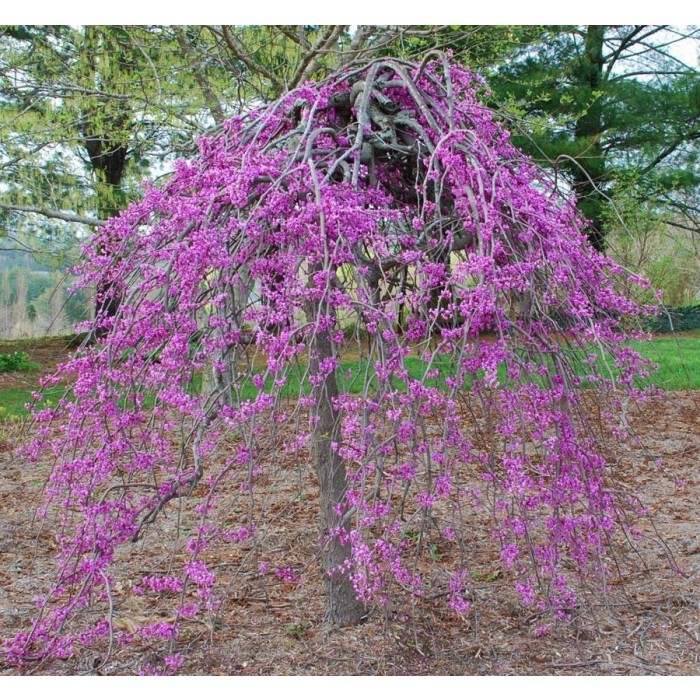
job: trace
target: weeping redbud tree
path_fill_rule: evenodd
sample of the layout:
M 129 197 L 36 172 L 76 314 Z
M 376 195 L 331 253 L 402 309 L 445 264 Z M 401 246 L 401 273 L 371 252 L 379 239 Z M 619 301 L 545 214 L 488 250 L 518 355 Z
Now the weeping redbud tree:
M 196 160 L 178 163 L 170 180 L 108 223 L 87 247 L 80 285 L 107 291 L 119 302 L 117 315 L 97 318 L 89 329 L 97 338 L 64 366 L 59 377 L 71 390 L 57 405 L 36 412 L 38 435 L 28 452 L 37 462 L 53 459 L 45 512 L 59 518 L 56 580 L 39 605 L 33 626 L 6 645 L 14 660 L 67 655 L 79 644 L 124 644 L 140 637 L 164 637 L 173 648 L 166 663 L 177 667 L 177 636 L 188 619 L 215 611 L 221 602 L 213 556 L 238 550 L 257 554 L 240 560 L 239 574 L 263 575 L 269 569 L 291 581 L 299 574 L 264 554 L 271 510 L 264 506 L 265 483 L 281 462 L 313 467 L 305 477 L 318 489 L 319 559 L 327 585 L 327 620 L 334 625 L 351 625 L 393 594 L 441 601 L 460 615 L 469 609 L 470 554 L 467 540 L 473 519 L 488 516 L 495 548 L 525 603 L 562 617 L 575 607 L 578 587 L 607 577 L 607 547 L 625 527 L 626 500 L 619 494 L 603 440 L 625 431 L 615 410 L 635 394 L 634 381 L 646 372 L 640 356 L 628 348 L 628 320 L 646 311 L 618 290 L 640 284 L 589 245 L 577 210 L 509 140 L 509 134 L 477 97 L 483 87 L 475 76 L 435 53 L 421 64 L 384 58 L 295 90 L 274 103 L 228 121 L 215 135 L 201 139 Z M 144 577 L 132 587 L 141 596 L 177 593 L 170 619 L 123 632 L 112 625 L 120 604 L 114 560 L 145 537 L 165 536 L 169 513 L 187 508 L 198 517 L 170 575 Z M 433 540 L 453 548 L 454 556 L 420 563 L 421 544 Z M 214 519 L 222 492 L 227 494 L 226 519 Z M 594 422 L 584 405 L 593 395 L 600 408 Z

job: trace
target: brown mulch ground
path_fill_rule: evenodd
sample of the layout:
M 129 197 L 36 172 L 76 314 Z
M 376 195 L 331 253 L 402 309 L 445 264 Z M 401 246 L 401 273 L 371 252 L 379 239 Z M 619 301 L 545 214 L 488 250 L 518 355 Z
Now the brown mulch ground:
M 187 660 L 180 673 L 215 675 L 405 675 L 412 674 L 449 675 L 700 675 L 700 392 L 672 392 L 645 405 L 639 431 L 640 443 L 625 448 L 619 465 L 626 486 L 650 505 L 655 517 L 644 528 L 637 567 L 628 567 L 606 596 L 591 592 L 568 621 L 557 623 L 546 636 L 533 636 L 544 619 L 521 605 L 507 574 L 500 571 L 495 546 L 488 541 L 483 523 L 475 523 L 473 536 L 475 577 L 470 592 L 473 608 L 464 616 L 455 615 L 440 599 L 409 606 L 397 597 L 395 611 L 375 611 L 363 626 L 332 631 L 323 624 L 323 585 L 320 565 L 306 565 L 300 582 L 286 582 L 272 575 L 232 578 L 218 619 L 191 626 L 179 648 Z M 51 534 L 33 519 L 45 474 L 21 462 L 13 449 L 0 451 L 0 638 L 7 638 L 28 626 L 34 598 L 50 581 L 54 543 Z M 305 484 L 303 498 L 291 470 L 286 479 L 268 482 L 270 512 L 275 516 L 268 547 L 297 568 L 314 559 L 316 493 Z M 176 556 L 158 536 L 158 528 L 126 554 L 115 570 L 123 581 L 123 590 L 114 590 L 118 609 L 114 626 L 126 630 L 159 611 L 143 610 L 143 600 L 128 594 L 131 577 L 166 571 Z M 24 671 L 47 674 L 108 674 L 134 674 L 145 663 L 158 661 L 147 646 L 119 648 L 102 668 L 100 650 L 83 650 L 70 659 Z M 226 572 L 239 568 L 243 554 L 221 551 L 218 571 L 225 582 Z M 9 445 L 18 440 L 19 425 L 0 426 Z M 64 341 L 37 361 L 50 363 Z M 11 676 L 20 672 L 0 662 L 0 673 Z M 663 472 L 652 466 L 655 457 L 664 458 Z M 665 540 L 667 551 L 654 540 L 655 530 Z M 685 572 L 680 576 L 673 572 L 671 559 Z M 164 519 L 159 531 L 166 531 L 172 519 Z

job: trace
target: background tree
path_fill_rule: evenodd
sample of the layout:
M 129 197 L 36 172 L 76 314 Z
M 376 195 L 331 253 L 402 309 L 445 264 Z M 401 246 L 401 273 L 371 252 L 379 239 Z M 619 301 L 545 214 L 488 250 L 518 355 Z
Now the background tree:
M 628 184 L 639 201 L 658 196 L 677 211 L 684 209 L 677 203 L 682 194 L 698 190 L 697 156 L 700 120 L 700 82 L 696 62 L 688 64 L 676 54 L 675 47 L 698 42 L 698 30 L 645 25 L 625 26 L 592 25 L 577 27 L 545 27 L 540 38 L 519 49 L 512 60 L 491 71 L 490 82 L 500 100 L 516 100 L 525 116 L 538 118 L 536 129 L 515 141 L 536 158 L 554 163 L 577 195 L 582 212 L 591 223 L 589 237 L 599 251 L 605 246 L 605 211 L 617 188 Z
M 91 230 L 122 210 L 140 189 L 140 178 L 164 172 L 176 154 L 191 150 L 194 136 L 225 116 L 220 100 L 226 104 L 234 90 L 228 76 L 211 70 L 199 49 L 196 32 L 181 28 L 104 26 L 77 27 L 57 26 L 3 27 L 0 37 L 0 173 L 5 185 L 0 201 L 6 238 L 15 246 L 41 254 L 46 264 L 66 267 L 77 256 L 77 245 Z M 108 290 L 98 290 L 96 313 L 113 313 L 117 303 Z M 216 91 L 210 85 L 218 79 Z
M 193 138 L 237 108 L 234 99 L 229 113 L 221 107 L 235 91 L 229 76 L 213 70 L 203 54 L 194 59 L 191 52 L 198 49 L 197 29 L 150 27 L 91 26 L 78 28 L 33 26 L 29 27 L 4 27 L 0 36 L 0 126 L 3 134 L 0 168 L 8 187 L 0 204 L 7 210 L 52 217 L 57 221 L 94 226 L 124 207 L 139 188 L 139 180 L 154 170 L 161 174 L 176 155 L 192 149 Z M 24 220 L 35 226 L 37 219 L 13 219 L 13 226 L 19 231 Z M 186 36 L 190 53 L 182 52 L 182 35 Z M 216 89 L 210 86 L 218 78 Z

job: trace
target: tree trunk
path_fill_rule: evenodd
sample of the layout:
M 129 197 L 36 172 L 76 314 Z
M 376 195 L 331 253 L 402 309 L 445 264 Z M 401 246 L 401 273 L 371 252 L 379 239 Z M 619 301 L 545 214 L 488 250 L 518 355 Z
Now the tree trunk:
M 101 138 L 86 139 L 86 147 L 90 156 L 97 180 L 97 194 L 99 218 L 105 220 L 117 215 L 126 207 L 128 201 L 121 185 L 127 157 L 127 149 L 123 146 L 106 144 Z M 95 310 L 95 316 L 107 318 L 115 316 L 118 310 L 120 301 L 119 296 L 113 292 L 112 284 L 104 283 L 98 286 Z M 98 337 L 104 334 L 98 331 Z
M 603 215 L 605 198 L 600 188 L 603 186 L 606 174 L 605 156 L 602 148 L 601 139 L 603 129 L 601 97 L 594 94 L 602 88 L 604 63 L 603 52 L 606 26 L 594 25 L 587 27 L 584 45 L 584 54 L 577 70 L 584 97 L 579 105 L 585 112 L 576 120 L 575 135 L 583 150 L 577 158 L 578 167 L 574 173 L 574 187 L 580 210 L 589 222 L 588 237 L 593 247 L 602 252 L 605 246 L 605 237 Z
M 130 109 L 124 104 L 104 100 L 95 105 L 90 112 L 81 118 L 80 127 L 84 147 L 89 157 L 95 176 L 99 218 L 106 220 L 120 213 L 128 205 L 128 198 L 122 187 L 123 178 L 129 153 L 128 147 L 129 137 L 133 124 L 133 116 Z M 85 29 L 85 37 L 89 51 L 87 58 L 89 78 L 98 82 L 110 84 L 115 80 L 114 89 L 118 89 L 129 82 L 132 75 L 132 64 L 120 36 L 124 28 L 87 27 Z M 111 284 L 104 283 L 98 286 L 95 310 L 96 316 L 107 318 L 116 315 L 121 300 Z M 98 331 L 97 336 L 104 334 Z
M 365 605 L 358 600 L 350 579 L 350 572 L 344 564 L 351 558 L 350 544 L 342 544 L 337 537 L 331 537 L 326 541 L 327 535 L 338 527 L 341 519 L 336 512 L 336 506 L 343 502 L 347 489 L 347 478 L 343 459 L 332 449 L 332 443 L 339 443 L 341 438 L 340 415 L 332 401 L 339 395 L 336 374 L 333 370 L 313 391 L 315 402 L 314 416 L 317 420 L 313 432 L 312 455 L 320 487 L 320 527 L 326 550 L 324 562 L 326 571 L 332 573 L 326 577 L 327 617 L 329 623 L 338 627 L 358 624 L 365 613 Z M 322 361 L 333 356 L 333 348 L 329 330 L 317 330 L 310 344 L 309 370 L 311 375 L 319 374 Z M 327 316 L 329 312 L 326 302 L 318 304 L 309 304 L 309 322 L 314 322 L 321 316 Z

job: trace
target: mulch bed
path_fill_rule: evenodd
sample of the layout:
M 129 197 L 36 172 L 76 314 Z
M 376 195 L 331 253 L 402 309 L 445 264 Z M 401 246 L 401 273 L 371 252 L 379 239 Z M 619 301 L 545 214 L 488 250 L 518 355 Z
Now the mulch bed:
M 439 596 L 420 602 L 397 593 L 389 610 L 373 610 L 364 625 L 333 631 L 324 625 L 324 580 L 315 548 L 317 495 L 312 474 L 304 465 L 278 464 L 269 481 L 261 481 L 271 524 L 265 547 L 282 562 L 302 573 L 300 580 L 287 581 L 271 573 L 257 574 L 256 553 L 240 549 L 215 549 L 215 569 L 223 587 L 223 604 L 216 618 L 190 624 L 177 647 L 186 660 L 179 673 L 198 675 L 700 675 L 700 473 L 697 468 L 700 449 L 700 392 L 671 392 L 646 404 L 636 422 L 639 439 L 623 449 L 618 467 L 626 487 L 639 495 L 654 513 L 638 546 L 638 563 L 613 582 L 607 595 L 588 591 L 570 619 L 556 623 L 544 636 L 536 636 L 543 623 L 542 615 L 522 605 L 507 572 L 501 571 L 496 546 L 487 535 L 487 522 L 475 522 L 471 539 L 474 580 L 470 590 L 471 610 L 462 616 L 453 612 Z M 23 463 L 14 448 L 20 440 L 20 425 L 2 425 L 7 448 L 0 452 L 0 632 L 3 640 L 28 627 L 34 607 L 32 600 L 50 584 L 55 546 L 51 530 L 34 519 L 46 473 Z M 173 532 L 177 508 L 173 508 L 143 540 L 125 552 L 115 568 L 115 629 L 127 631 L 149 619 L 166 619 L 176 605 L 166 593 L 154 608 L 144 609 L 145 599 L 130 594 L 130 586 L 144 575 L 165 573 L 181 560 L 182 538 L 177 546 L 165 535 Z M 116 649 L 105 664 L 101 648 L 80 649 L 71 658 L 21 670 L 0 662 L 0 674 L 135 674 L 146 664 L 159 664 L 157 649 L 143 642 Z M 230 493 L 223 493 L 221 513 L 231 507 Z M 431 552 L 448 560 L 452 553 L 447 549 Z M 63 353 L 58 341 L 45 352 Z M 663 469 L 653 466 L 656 458 L 663 458 Z M 673 560 L 684 573 L 673 572 Z

